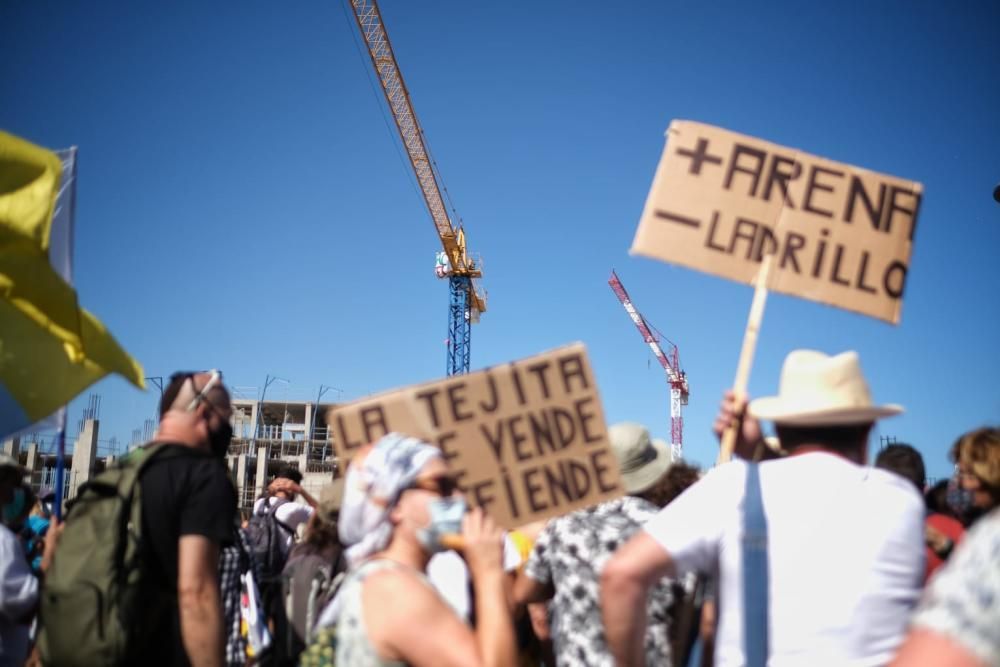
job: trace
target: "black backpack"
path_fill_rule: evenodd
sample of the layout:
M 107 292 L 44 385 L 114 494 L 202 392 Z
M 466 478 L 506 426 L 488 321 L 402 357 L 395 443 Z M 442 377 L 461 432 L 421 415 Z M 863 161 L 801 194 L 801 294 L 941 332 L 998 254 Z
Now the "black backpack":
M 275 513 L 280 504 L 271 505 L 269 498 L 265 498 L 261 508 L 253 513 L 249 520 L 245 530 L 252 552 L 252 557 L 261 569 L 262 583 L 278 580 L 288 559 L 290 551 L 289 538 L 294 536 L 294 532 L 289 526 L 278 520 Z
M 288 621 L 285 615 L 282 594 L 282 572 L 287 562 L 291 549 L 288 539 L 296 534 L 292 529 L 277 518 L 276 511 L 281 504 L 271 505 L 269 497 L 265 497 L 259 508 L 251 516 L 245 529 L 246 536 L 251 550 L 251 557 L 259 567 L 260 579 L 257 583 L 260 595 L 260 605 L 267 618 L 272 635 L 276 639 L 265 653 L 257 657 L 258 664 L 266 667 L 291 665 L 293 658 L 287 651 L 284 643 L 278 639 L 288 634 Z

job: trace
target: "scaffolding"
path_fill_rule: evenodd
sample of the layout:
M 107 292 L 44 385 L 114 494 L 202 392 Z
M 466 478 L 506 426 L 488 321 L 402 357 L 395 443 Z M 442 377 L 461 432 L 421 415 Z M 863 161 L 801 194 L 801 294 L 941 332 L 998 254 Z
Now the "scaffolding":
M 320 489 L 341 474 L 334 446 L 333 436 L 321 416 L 336 404 L 309 401 L 273 400 L 264 401 L 246 398 L 233 398 L 233 435 L 228 454 L 238 493 L 240 509 L 245 512 L 251 509 L 255 500 L 263 494 L 268 480 L 283 469 L 293 467 L 303 474 L 303 488 L 317 497 Z

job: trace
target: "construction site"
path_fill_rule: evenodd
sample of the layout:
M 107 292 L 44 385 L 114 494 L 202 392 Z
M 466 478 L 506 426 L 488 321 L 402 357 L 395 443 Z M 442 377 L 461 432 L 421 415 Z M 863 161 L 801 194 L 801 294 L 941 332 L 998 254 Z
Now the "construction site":
M 449 377 L 470 372 L 472 327 L 487 310 L 487 292 L 480 284 L 483 277 L 483 259 L 467 250 L 467 231 L 451 200 L 412 105 L 376 0 L 356 0 L 350 4 L 360 52 L 367 52 L 373 74 L 381 89 L 380 104 L 395 123 L 394 141 L 403 150 L 441 247 L 435 257 L 434 274 L 448 285 L 448 328 L 445 372 Z M 285 466 L 293 466 L 303 474 L 303 488 L 315 492 L 339 473 L 332 438 L 322 415 L 335 404 L 321 402 L 325 389 L 322 385 L 315 400 L 265 400 L 269 384 L 283 379 L 268 375 L 259 392 L 234 392 L 232 422 L 234 434 L 228 453 L 228 464 L 242 510 L 247 510 L 265 491 L 267 483 Z M 130 449 L 152 439 L 157 422 L 148 418 L 141 429 L 134 429 L 129 444 L 122 448 L 115 438 L 100 440 L 99 397 L 92 394 L 74 439 L 66 437 L 64 498 L 73 498 L 80 486 Z M 678 348 L 657 330 L 637 310 L 614 271 L 608 283 L 664 371 L 670 399 L 670 436 L 671 460 L 683 457 L 683 426 L 682 407 L 688 403 L 688 379 L 681 367 Z M 5 440 L 2 451 L 20 460 L 30 472 L 34 488 L 54 487 L 58 445 L 32 435 Z M 162 377 L 147 378 L 163 391 Z
M 323 418 L 326 411 L 336 404 L 305 401 L 262 401 L 255 399 L 234 398 L 233 403 L 233 422 L 234 435 L 229 449 L 228 463 L 238 495 L 240 509 L 249 510 L 255 499 L 264 493 L 267 482 L 284 467 L 291 466 L 303 473 L 303 488 L 315 495 L 339 473 L 332 437 Z
M 234 398 L 232 424 L 235 432 L 226 458 L 241 510 L 249 511 L 255 499 L 264 494 L 268 482 L 279 472 L 289 466 L 303 473 L 303 489 L 318 497 L 320 489 L 334 479 L 338 472 L 337 460 L 323 414 L 335 404 L 285 400 L 261 401 L 256 399 Z M 77 425 L 78 435 L 72 442 L 66 442 L 64 501 L 74 498 L 82 485 L 103 471 L 122 455 L 154 437 L 155 421 L 147 419 L 143 429 L 135 429 L 129 446 L 120 446 L 115 436 L 104 440 L 100 436 L 100 395 L 92 394 Z M 4 439 L 0 451 L 18 460 L 28 471 L 31 486 L 35 492 L 56 487 L 56 443 L 53 437 L 30 434 Z

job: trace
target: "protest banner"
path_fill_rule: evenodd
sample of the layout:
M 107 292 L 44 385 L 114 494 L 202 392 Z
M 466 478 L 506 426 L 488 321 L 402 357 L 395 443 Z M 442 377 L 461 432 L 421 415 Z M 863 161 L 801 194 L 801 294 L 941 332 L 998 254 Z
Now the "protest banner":
M 674 120 L 632 247 L 632 252 L 752 285 L 756 284 L 766 257 L 774 256 L 766 283 L 767 289 L 824 303 L 898 324 L 922 189 L 920 184 L 833 161 L 701 123 Z
M 400 389 L 332 408 L 327 415 L 327 422 L 343 467 L 361 447 L 393 431 L 423 439 L 440 447 L 469 504 L 485 508 L 501 526 L 510 528 L 564 514 L 624 494 L 616 459 L 611 450 L 597 387 L 584 345 L 577 343 L 536 356 L 465 375 Z
M 673 120 L 668 130 L 666 143 L 632 246 L 631 252 L 756 286 L 734 386 L 737 395 L 745 392 L 767 293 L 771 290 L 827 304 L 896 324 L 899 320 L 922 191 L 921 184 L 841 163 L 701 123 Z M 735 432 L 727 434 L 720 459 L 728 458 Z

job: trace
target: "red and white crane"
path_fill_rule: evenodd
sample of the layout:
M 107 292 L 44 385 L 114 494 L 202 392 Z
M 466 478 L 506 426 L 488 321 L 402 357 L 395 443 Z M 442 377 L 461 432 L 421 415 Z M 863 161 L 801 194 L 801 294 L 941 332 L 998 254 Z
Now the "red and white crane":
M 683 441 L 683 427 L 682 406 L 688 404 L 689 387 L 685 372 L 680 369 L 678 347 L 649 325 L 635 307 L 616 273 L 612 271 L 609 284 L 642 336 L 665 371 L 670 388 L 671 444 L 672 461 L 682 459 Z M 660 338 L 664 338 L 671 348 L 670 355 L 665 354 L 660 345 Z

